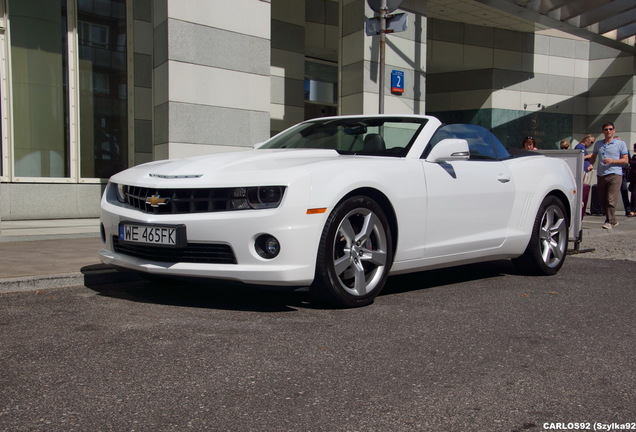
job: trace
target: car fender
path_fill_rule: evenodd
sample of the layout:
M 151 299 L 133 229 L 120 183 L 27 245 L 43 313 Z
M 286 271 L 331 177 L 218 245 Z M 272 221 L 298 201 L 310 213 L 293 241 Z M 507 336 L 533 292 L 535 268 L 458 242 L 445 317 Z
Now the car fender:
M 327 215 L 346 197 L 360 191 L 373 190 L 385 196 L 389 202 L 396 219 L 398 248 L 395 255 L 395 260 L 417 258 L 420 250 L 416 245 L 421 244 L 424 233 L 423 217 L 426 211 L 426 184 L 419 160 L 386 157 L 386 158 L 357 156 L 353 158 L 344 158 L 338 163 L 332 163 L 312 171 L 312 185 L 308 204 L 308 208 L 324 208 Z
M 517 192 L 514 205 L 513 214 L 521 215 L 516 224 L 516 228 L 525 234 L 529 241 L 531 230 L 539 208 L 544 199 L 550 194 L 554 194 L 563 199 L 570 219 L 574 213 L 575 200 L 579 198 L 575 180 L 565 161 L 558 159 L 539 156 L 535 157 L 525 157 L 511 160 L 509 164 L 510 170 L 514 173 Z

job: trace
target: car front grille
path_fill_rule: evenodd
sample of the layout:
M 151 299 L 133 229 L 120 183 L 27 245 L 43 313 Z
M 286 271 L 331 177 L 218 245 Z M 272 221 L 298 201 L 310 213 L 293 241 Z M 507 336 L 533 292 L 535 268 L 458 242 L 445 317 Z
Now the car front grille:
M 113 236 L 113 245 L 115 252 L 139 258 L 153 261 L 173 263 L 183 262 L 190 263 L 221 264 L 237 264 L 236 258 L 232 249 L 229 245 L 225 244 L 201 243 L 188 243 L 186 248 L 177 248 L 121 242 L 117 236 Z
M 175 189 L 160 189 L 131 186 L 125 186 L 126 204 L 136 209 L 146 213 L 161 214 L 182 214 L 223 211 L 232 210 L 232 188 Z

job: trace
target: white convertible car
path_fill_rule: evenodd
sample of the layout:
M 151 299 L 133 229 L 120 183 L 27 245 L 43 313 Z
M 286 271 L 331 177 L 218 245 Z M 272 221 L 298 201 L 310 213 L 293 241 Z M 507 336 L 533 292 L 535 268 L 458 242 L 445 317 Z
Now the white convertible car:
M 147 163 L 113 175 L 102 198 L 101 227 L 103 246 L 99 253 L 103 263 L 152 275 L 197 277 L 291 288 L 308 288 L 316 298 L 339 306 L 352 307 L 370 304 L 382 289 L 389 275 L 505 258 L 511 258 L 529 273 L 548 275 L 557 273 L 563 264 L 567 253 L 569 224 L 578 198 L 575 180 L 565 161 L 529 152 L 512 155 L 492 133 L 482 127 L 465 124 L 444 125 L 433 116 L 383 115 L 320 118 L 300 123 L 250 150 Z

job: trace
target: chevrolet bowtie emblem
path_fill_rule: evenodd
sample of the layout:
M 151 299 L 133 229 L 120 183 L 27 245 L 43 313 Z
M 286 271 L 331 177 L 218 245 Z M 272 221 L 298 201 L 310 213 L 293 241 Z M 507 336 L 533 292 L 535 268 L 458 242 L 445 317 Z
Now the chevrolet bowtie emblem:
M 151 206 L 152 207 L 158 207 L 161 205 L 165 205 L 169 202 L 169 198 L 162 198 L 158 195 L 153 195 L 151 196 L 146 198 L 146 199 L 145 203 Z

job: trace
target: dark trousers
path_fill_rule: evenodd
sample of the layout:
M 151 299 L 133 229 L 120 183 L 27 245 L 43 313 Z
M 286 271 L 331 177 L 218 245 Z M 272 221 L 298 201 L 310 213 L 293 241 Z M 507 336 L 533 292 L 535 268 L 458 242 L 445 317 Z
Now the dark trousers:
M 592 187 L 588 184 L 583 183 L 583 189 L 582 194 L 583 192 L 582 201 L 583 202 L 582 209 L 582 213 L 581 218 L 583 221 L 584 215 L 585 217 L 586 209 L 588 204 L 588 200 L 591 188 Z M 633 197 L 634 193 L 632 193 Z
M 630 213 L 634 207 L 630 204 L 630 201 L 628 195 L 628 187 L 627 176 L 623 175 L 621 187 L 621 196 L 625 211 L 626 214 Z

